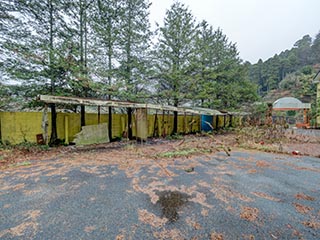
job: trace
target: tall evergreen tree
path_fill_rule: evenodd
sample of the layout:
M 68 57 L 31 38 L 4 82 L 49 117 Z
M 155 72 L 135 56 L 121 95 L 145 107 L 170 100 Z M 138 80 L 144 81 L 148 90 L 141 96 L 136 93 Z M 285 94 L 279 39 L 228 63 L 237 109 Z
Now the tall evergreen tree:
M 195 57 L 196 50 L 195 47 L 195 43 L 197 35 L 197 29 L 198 27 L 195 19 L 190 10 L 183 4 L 179 2 L 175 2 L 168 11 L 167 10 L 163 25 L 160 29 L 158 42 L 159 41 L 156 51 L 158 78 L 159 83 L 158 86 L 158 90 L 163 98 L 169 100 L 167 101 L 177 107 L 182 103 L 189 90 L 188 86 L 192 84 L 190 80 L 190 69 L 192 68 Z M 178 113 L 174 111 L 174 117 L 173 134 L 177 133 Z
M 313 41 L 311 48 L 311 53 L 312 63 L 315 64 L 320 63 L 320 31 L 316 36 L 314 40 Z
M 114 87 L 117 69 L 116 65 L 118 62 L 119 43 L 118 39 L 120 35 L 121 27 L 121 21 L 124 14 L 121 1 L 109 0 L 104 1 L 98 0 L 96 4 L 95 9 L 96 14 L 94 15 L 92 24 L 95 34 L 95 70 L 101 81 L 103 85 L 102 88 L 105 91 L 102 91 L 103 96 L 110 100 L 112 99 L 112 95 L 118 95 L 113 91 Z M 108 131 L 111 140 L 112 138 L 112 106 L 107 109 L 109 113 L 108 118 Z
M 121 3 L 123 10 L 123 15 L 121 21 L 121 29 L 119 37 L 119 54 L 120 58 L 119 61 L 120 65 L 118 73 L 120 84 L 120 97 L 130 101 L 141 101 L 140 97 L 144 95 L 147 85 L 146 81 L 147 75 L 148 54 L 150 45 L 150 38 L 151 36 L 149 18 L 149 12 L 150 4 L 148 0 L 126 0 Z M 132 140 L 132 108 L 127 108 L 128 120 L 128 138 Z
M 42 2 L 30 0 L 31 1 L 15 1 L 7 5 L 9 8 L 6 15 L 11 17 L 9 18 L 10 24 L 15 24 L 15 28 L 10 30 L 11 39 L 7 39 L 2 43 L 7 52 L 12 54 L 6 56 L 6 71 L 13 79 L 22 81 L 22 85 L 27 85 L 32 92 L 26 92 L 25 94 L 32 98 L 39 93 L 49 93 L 54 94 L 56 90 L 57 81 L 63 77 L 64 72 L 60 65 L 58 48 L 60 47 L 60 32 L 63 19 L 60 13 L 61 6 L 60 1 L 52 0 L 47 0 Z M 53 143 L 57 140 L 56 121 L 56 117 L 55 104 L 50 105 L 52 114 L 52 128 L 50 142 Z
M 81 97 L 89 97 L 90 93 L 90 82 L 91 84 L 89 69 L 89 62 L 88 58 L 89 54 L 89 34 L 92 32 L 90 27 L 89 20 L 94 14 L 93 12 L 92 14 L 93 4 L 94 1 L 84 0 L 79 0 L 75 1 L 71 0 L 65 0 L 65 13 L 71 20 L 67 26 L 69 32 L 67 34 L 69 38 L 68 41 L 71 46 L 73 53 L 74 58 L 77 62 L 71 72 L 73 83 L 72 82 L 74 93 L 75 95 Z M 85 126 L 85 106 L 81 104 L 81 126 Z

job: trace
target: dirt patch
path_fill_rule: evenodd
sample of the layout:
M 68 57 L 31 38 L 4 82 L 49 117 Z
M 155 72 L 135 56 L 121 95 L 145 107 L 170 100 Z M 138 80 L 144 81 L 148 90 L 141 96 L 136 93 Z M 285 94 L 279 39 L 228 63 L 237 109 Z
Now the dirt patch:
M 39 161 L 53 159 L 66 159 L 74 161 L 72 162 L 85 161 L 86 156 L 97 155 L 96 161 L 115 163 L 120 163 L 123 165 L 130 164 L 130 160 L 138 158 L 143 160 L 146 159 L 161 160 L 166 159 L 174 161 L 178 158 L 188 158 L 193 155 L 209 156 L 220 151 L 225 152 L 226 156 L 230 155 L 230 150 L 239 147 L 250 149 L 256 149 L 260 151 L 290 153 L 294 150 L 298 150 L 303 155 L 307 155 L 320 157 L 320 149 L 317 144 L 303 142 L 295 143 L 291 143 L 287 140 L 281 143 L 281 150 L 277 144 L 265 142 L 261 146 L 261 143 L 253 142 L 249 139 L 245 139 L 245 142 L 239 143 L 239 133 L 233 132 L 216 135 L 192 135 L 184 136 L 182 140 L 148 139 L 148 144 L 140 145 L 133 141 L 129 142 L 119 142 L 91 145 L 85 147 L 71 146 L 62 146 L 45 150 L 27 151 L 16 148 L 5 150 L 0 148 L 0 154 L 2 157 L 0 164 L 0 169 L 8 169 L 12 168 L 17 169 L 21 167 L 18 163 L 25 163 L 34 164 L 34 160 Z M 170 173 L 166 172 L 166 166 L 156 161 L 154 163 L 161 167 L 164 175 L 169 175 Z M 268 163 L 262 162 L 257 162 L 257 166 L 261 168 L 268 167 Z M 103 152 L 110 153 L 118 153 L 116 154 L 109 154 L 105 157 Z M 89 171 L 95 171 L 95 169 L 86 169 Z M 47 174 L 56 174 L 53 172 Z

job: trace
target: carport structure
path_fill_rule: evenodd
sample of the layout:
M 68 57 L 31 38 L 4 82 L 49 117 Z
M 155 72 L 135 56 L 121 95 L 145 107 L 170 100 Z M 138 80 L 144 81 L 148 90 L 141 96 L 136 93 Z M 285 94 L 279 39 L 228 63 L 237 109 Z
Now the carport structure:
M 277 100 L 273 103 L 273 107 L 272 110 L 275 111 L 289 111 L 293 110 L 294 111 L 298 111 L 303 110 L 304 119 L 303 123 L 296 123 L 297 127 L 307 128 L 310 127 L 310 124 L 308 116 L 308 112 L 309 112 L 311 108 L 311 104 L 309 103 L 302 103 L 299 99 L 291 97 L 285 97 Z
M 228 114 L 215 110 L 204 108 L 181 107 L 177 107 L 166 105 L 143 103 L 139 103 L 122 101 L 106 100 L 85 98 L 43 95 L 39 95 L 38 100 L 45 103 L 42 127 L 44 131 L 44 139 L 47 144 L 48 140 L 48 116 L 47 118 L 48 110 L 48 104 L 56 104 L 73 105 L 98 106 L 98 117 L 99 115 L 99 107 L 109 107 L 109 106 L 117 108 L 131 108 L 136 109 L 136 122 L 137 120 L 136 128 L 137 138 L 143 140 L 147 139 L 148 127 L 147 114 L 147 110 L 150 109 L 177 112 L 185 114 L 205 115 L 214 116 L 223 116 Z

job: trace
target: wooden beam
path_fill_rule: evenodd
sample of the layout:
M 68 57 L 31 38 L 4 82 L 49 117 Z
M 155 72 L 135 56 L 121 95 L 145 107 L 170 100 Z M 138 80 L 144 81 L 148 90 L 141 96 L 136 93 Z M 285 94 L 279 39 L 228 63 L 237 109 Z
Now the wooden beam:
M 177 112 L 194 114 L 203 115 L 225 115 L 220 112 L 216 110 L 203 108 L 197 108 L 177 107 L 165 105 L 150 104 L 144 103 L 138 103 L 118 101 L 83 98 L 58 96 L 42 95 L 38 96 L 38 100 L 47 103 L 65 104 L 74 105 L 78 105 L 101 106 L 105 106 L 129 108 L 140 108 L 153 109 L 165 111 L 177 111 Z

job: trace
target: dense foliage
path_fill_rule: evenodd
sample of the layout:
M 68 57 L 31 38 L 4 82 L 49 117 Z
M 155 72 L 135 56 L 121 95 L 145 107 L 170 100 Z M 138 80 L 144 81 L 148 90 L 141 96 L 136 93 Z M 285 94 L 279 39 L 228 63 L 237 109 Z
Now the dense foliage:
M 264 62 L 260 59 L 257 63 L 250 66 L 250 80 L 258 85 L 259 94 L 263 96 L 272 90 L 278 89 L 295 90 L 299 91 L 292 91 L 297 97 L 301 97 L 305 94 L 311 94 L 311 92 L 306 89 L 311 87 L 312 78 L 314 77 L 316 72 L 320 69 L 319 65 L 320 63 L 320 34 L 319 32 L 313 40 L 308 34 L 304 36 L 294 44 L 293 48 L 284 51 L 267 60 Z M 308 85 L 309 83 L 310 87 L 304 86 L 302 93 L 301 90 L 300 85 Z
M 159 24 L 158 29 L 152 33 L 149 22 L 149 10 L 150 4 L 148 0 L 46 0 L 42 1 L 28 0 L 0 0 L 0 55 L 1 91 L 9 92 L 6 85 L 15 83 L 27 91 L 18 91 L 5 98 L 25 99 L 21 104 L 30 103 L 37 94 L 47 94 L 115 99 L 143 102 L 156 102 L 180 106 L 184 104 L 219 109 L 237 109 L 246 102 L 251 102 L 257 99 L 255 84 L 248 80 L 248 64 L 244 64 L 240 58 L 235 44 L 229 41 L 221 29 L 214 30 L 206 21 L 198 23 L 190 10 L 183 4 L 176 1 L 167 12 L 163 24 Z M 251 74 L 252 79 L 255 73 L 253 70 Z M 82 125 L 86 124 L 82 118 Z M 50 107 L 55 111 L 55 106 Z M 81 108 L 83 114 L 85 108 Z

